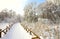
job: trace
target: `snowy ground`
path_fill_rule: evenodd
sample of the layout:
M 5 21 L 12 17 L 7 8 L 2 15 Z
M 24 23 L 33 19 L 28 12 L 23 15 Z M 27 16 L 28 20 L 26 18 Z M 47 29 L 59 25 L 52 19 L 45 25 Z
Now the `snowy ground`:
M 19 23 L 14 24 L 13 26 L 7 34 L 2 38 L 0 38 L 1 39 L 31 39 L 32 36 L 29 35 L 29 33 L 27 33 Z
M 0 23 L 0 29 L 4 30 L 6 27 L 6 26 L 10 25 L 7 23 Z

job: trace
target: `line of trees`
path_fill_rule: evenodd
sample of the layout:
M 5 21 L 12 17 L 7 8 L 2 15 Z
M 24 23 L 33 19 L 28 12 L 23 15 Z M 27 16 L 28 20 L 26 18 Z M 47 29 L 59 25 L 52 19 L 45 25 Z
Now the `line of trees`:
M 25 16 L 25 20 L 28 22 L 38 22 L 38 20 L 39 18 L 44 19 L 48 19 L 48 20 L 53 22 L 54 23 L 58 23 L 56 24 L 60 23 L 60 5 L 53 4 L 52 2 L 46 2 L 39 4 L 33 3 L 27 4 L 24 9 Z
M 21 20 L 21 16 L 20 15 L 16 15 L 16 12 L 12 10 L 4 9 L 1 11 L 0 12 L 0 24 L 1 22 L 6 23 L 6 22 L 9 23 L 20 22 L 21 22 L 20 18 Z

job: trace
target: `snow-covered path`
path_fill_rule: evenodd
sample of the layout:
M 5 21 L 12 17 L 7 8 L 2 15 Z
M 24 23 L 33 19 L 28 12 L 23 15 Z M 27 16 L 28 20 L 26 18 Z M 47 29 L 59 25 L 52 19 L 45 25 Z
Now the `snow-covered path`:
M 1 39 L 31 39 L 32 36 L 28 35 L 30 34 L 26 32 L 20 24 L 21 23 L 17 23 L 13 25 L 13 26 L 7 34 L 2 38 L 0 38 Z

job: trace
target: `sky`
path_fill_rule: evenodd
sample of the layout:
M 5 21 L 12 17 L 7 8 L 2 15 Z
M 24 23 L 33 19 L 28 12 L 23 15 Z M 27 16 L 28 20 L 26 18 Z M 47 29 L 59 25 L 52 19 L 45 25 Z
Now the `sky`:
M 27 3 L 35 2 L 40 3 L 45 2 L 45 0 L 27 0 Z
M 21 14 L 23 17 L 24 12 L 23 9 L 25 5 L 31 2 L 35 2 L 40 3 L 45 1 L 43 0 L 0 0 L 0 11 L 6 8 L 9 10 L 11 10 L 11 9 L 15 11 L 17 14 Z

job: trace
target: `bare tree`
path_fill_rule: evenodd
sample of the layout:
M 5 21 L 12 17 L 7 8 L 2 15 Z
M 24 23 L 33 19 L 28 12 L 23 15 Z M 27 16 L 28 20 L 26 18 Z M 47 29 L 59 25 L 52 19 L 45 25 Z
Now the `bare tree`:
M 13 22 L 11 23 L 15 22 L 18 22 L 20 19 L 20 15 L 16 15 L 15 11 L 6 9 L 5 9 L 1 11 L 0 14 L 0 22 L 9 22 L 7 23 Z
M 43 36 L 44 39 L 47 39 L 46 37 L 48 37 L 48 39 L 60 39 L 60 35 L 59 34 L 60 34 L 60 26 L 59 25 L 60 25 L 60 4 L 57 5 L 58 4 L 52 3 L 52 2 L 47 2 L 48 1 L 44 2 L 44 3 L 40 4 L 38 6 L 33 8 L 32 4 L 31 5 L 29 4 L 27 6 L 25 6 L 24 11 L 25 11 L 25 20 L 26 20 L 25 22 L 22 22 L 23 27 L 27 29 L 26 27 L 28 27 L 28 29 L 32 30 L 37 36 Z M 47 20 L 48 21 L 46 25 L 44 22 L 46 22 L 46 20 L 45 21 L 43 21 L 44 19 L 49 19 Z M 34 23 L 28 23 L 34 21 Z M 50 22 L 53 22 L 50 24 L 48 22 L 50 21 Z M 35 22 L 35 20 L 37 19 L 37 22 Z M 38 21 L 39 18 L 40 18 L 40 21 Z M 47 33 L 50 33 L 47 35 Z M 36 17 L 36 19 L 34 19 Z M 41 21 L 43 21 L 42 23 Z M 49 1 L 52 1 L 52 0 Z M 43 19 L 41 20 L 41 19 Z M 26 21 L 28 21 L 26 22 Z M 52 24 L 54 24 L 52 25 Z M 54 1 L 54 0 L 53 1 Z M 55 0 L 56 1 L 56 0 Z M 34 19 L 34 20 L 33 19 Z M 52 37 L 52 38 L 51 38 Z
M 24 9 L 25 15 L 25 20 L 28 22 L 37 22 L 38 21 L 37 17 L 38 18 L 36 11 L 36 5 L 37 7 L 36 3 L 31 3 L 27 5 L 26 5 Z
M 60 20 L 60 12 L 59 14 L 60 10 L 59 6 L 60 7 L 59 5 L 56 5 L 50 2 L 48 2 L 50 3 L 46 2 L 42 4 L 39 4 L 37 8 L 39 11 L 38 11 L 40 14 L 40 18 L 47 19 L 48 19 L 54 23 L 58 23 L 57 24 L 60 22 L 59 18 Z

